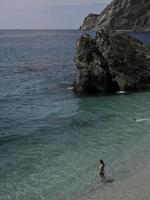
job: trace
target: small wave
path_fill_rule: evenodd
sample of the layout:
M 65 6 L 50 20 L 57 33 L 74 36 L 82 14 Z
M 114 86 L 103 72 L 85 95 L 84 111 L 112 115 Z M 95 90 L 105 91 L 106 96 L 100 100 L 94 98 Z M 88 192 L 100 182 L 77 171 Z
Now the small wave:
M 118 91 L 115 93 L 120 94 L 126 94 L 128 92 L 124 91 Z
M 73 87 L 69 87 L 66 89 L 70 90 L 73 90 Z
M 137 122 L 141 122 L 150 121 L 150 119 L 146 118 L 143 118 L 139 119 L 134 120 Z

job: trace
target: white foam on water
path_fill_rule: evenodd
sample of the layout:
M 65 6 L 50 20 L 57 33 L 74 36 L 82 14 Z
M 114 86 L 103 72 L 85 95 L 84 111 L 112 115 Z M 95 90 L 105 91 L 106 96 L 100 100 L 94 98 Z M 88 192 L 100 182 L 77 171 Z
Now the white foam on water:
M 124 94 L 128 92 L 124 91 L 118 91 L 115 93 L 120 94 Z
M 69 87 L 66 89 L 70 90 L 73 90 L 73 87 Z
M 146 118 L 140 118 L 142 119 L 137 119 L 134 121 L 139 122 L 143 122 L 150 121 L 150 119 Z

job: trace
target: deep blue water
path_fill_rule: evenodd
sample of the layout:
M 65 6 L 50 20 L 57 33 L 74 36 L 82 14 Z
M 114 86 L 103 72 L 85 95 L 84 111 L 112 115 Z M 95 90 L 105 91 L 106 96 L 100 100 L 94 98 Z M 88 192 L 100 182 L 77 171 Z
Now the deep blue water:
M 125 175 L 132 173 L 137 162 L 150 153 L 150 92 L 144 92 L 122 95 L 84 97 L 76 96 L 68 89 L 75 79 L 75 74 L 74 53 L 76 41 L 79 37 L 81 32 L 74 30 L 0 30 L 0 200 L 63 200 L 61 199 L 70 200 L 75 199 L 82 195 L 97 185 L 101 186 L 98 176 L 98 162 L 101 157 L 106 161 L 106 167 L 107 175 L 116 179 L 120 179 Z M 150 33 L 134 33 L 135 36 L 143 41 L 146 45 L 150 45 Z M 138 121 L 133 121 L 134 117 Z

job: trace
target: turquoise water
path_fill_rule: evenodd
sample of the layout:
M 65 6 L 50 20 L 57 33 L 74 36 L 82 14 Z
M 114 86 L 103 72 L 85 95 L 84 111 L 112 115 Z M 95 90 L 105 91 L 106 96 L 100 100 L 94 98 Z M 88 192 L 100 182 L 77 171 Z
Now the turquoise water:
M 106 175 L 116 180 L 121 179 L 134 171 L 134 168 L 138 162 L 149 156 L 150 150 L 150 92 L 131 93 L 120 95 L 82 97 L 80 96 L 75 96 L 69 88 L 75 78 L 74 50 L 76 41 L 81 33 L 75 30 L 69 31 L 27 30 L 1 30 L 0 35 L 0 143 L 0 200 L 73 200 L 78 198 L 94 188 L 101 185 L 98 175 L 99 159 L 103 158 L 106 163 Z M 146 45 L 150 45 L 150 33 L 136 33 L 134 35 L 144 41 Z

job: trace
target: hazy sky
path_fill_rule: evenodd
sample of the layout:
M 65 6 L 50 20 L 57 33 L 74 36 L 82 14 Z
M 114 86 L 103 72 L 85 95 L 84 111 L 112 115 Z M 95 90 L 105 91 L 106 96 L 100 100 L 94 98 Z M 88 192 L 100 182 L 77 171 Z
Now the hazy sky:
M 98 13 L 112 0 L 56 0 L 0 0 L 0 28 L 44 28 L 53 29 L 74 28 L 78 28 L 81 24 L 82 23 L 85 16 L 90 13 Z

